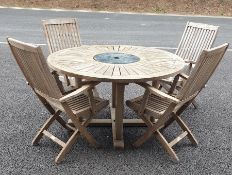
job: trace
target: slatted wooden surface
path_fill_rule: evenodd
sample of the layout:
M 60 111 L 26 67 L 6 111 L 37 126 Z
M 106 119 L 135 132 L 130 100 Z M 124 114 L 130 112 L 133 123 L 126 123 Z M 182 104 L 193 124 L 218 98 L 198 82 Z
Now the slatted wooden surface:
M 172 76 L 180 72 L 184 68 L 185 64 L 183 60 L 178 56 L 169 52 L 149 47 L 133 46 L 121 45 L 93 45 L 91 46 L 85 45 L 73 48 L 66 49 L 53 53 L 49 56 L 47 61 L 50 67 L 59 72 L 64 73 L 71 76 L 75 76 L 92 80 L 104 81 L 121 82 L 133 82 L 153 80 L 165 78 Z M 94 60 L 93 58 L 96 54 L 109 53 L 107 52 L 125 53 L 134 55 L 140 58 L 140 61 L 134 63 L 126 64 L 112 64 L 99 62 Z
M 182 100 L 183 101 L 190 98 L 196 94 L 198 94 L 205 85 L 217 67 L 224 55 L 228 47 L 227 43 L 224 44 L 209 50 L 204 50 L 201 55 L 195 67 L 181 90 L 177 96 L 177 98 Z
M 72 47 L 77 47 L 81 45 L 81 43 L 79 33 L 79 29 L 77 19 L 73 18 L 62 18 L 60 19 L 53 19 L 43 20 L 43 26 L 44 32 L 46 37 L 50 52 L 51 53 L 64 49 Z
M 204 49 L 210 49 L 212 46 L 216 38 L 217 32 L 219 27 L 217 26 L 205 24 L 200 23 L 188 22 L 185 29 L 178 47 L 175 54 L 181 57 L 187 62 L 192 63 L 196 63 L 197 60 L 199 56 Z

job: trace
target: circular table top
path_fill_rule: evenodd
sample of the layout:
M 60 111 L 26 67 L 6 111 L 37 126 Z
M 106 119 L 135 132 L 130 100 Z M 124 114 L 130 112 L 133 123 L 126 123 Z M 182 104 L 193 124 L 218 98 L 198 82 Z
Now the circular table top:
M 63 73 L 68 75 L 95 81 L 116 82 L 123 82 L 127 83 L 134 82 L 140 82 L 152 80 L 158 80 L 169 77 L 175 75 L 180 72 L 186 65 L 183 60 L 178 56 L 169 52 L 157 49 L 150 47 L 119 45 L 83 45 L 79 47 L 70 48 L 58 51 L 53 53 L 48 56 L 47 62 L 50 67 L 58 72 Z M 140 58 L 136 62 L 125 64 L 117 64 L 100 62 L 95 60 L 94 56 L 105 53 L 116 53 L 122 53 L 134 56 Z

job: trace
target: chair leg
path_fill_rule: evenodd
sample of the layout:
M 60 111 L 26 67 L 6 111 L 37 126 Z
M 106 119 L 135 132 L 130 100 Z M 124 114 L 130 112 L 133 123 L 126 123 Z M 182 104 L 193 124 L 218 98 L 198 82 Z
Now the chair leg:
M 164 148 L 168 153 L 174 160 L 179 161 L 179 159 L 174 150 L 173 150 L 171 146 L 169 146 L 169 144 L 162 134 L 157 130 L 154 134 L 155 136 L 162 145 Z
M 154 135 L 159 141 L 161 143 L 165 149 L 174 160 L 179 161 L 179 159 L 174 151 L 162 134 L 160 133 L 158 129 L 154 131 L 152 129 L 152 125 L 153 125 L 151 121 L 150 121 L 144 116 L 140 116 L 142 120 L 146 123 L 149 129 L 133 144 L 133 146 L 138 147 L 141 145 L 152 136 L 153 133 Z
M 158 130 L 154 132 L 154 135 L 162 145 L 167 152 L 168 152 L 171 157 L 177 161 L 179 161 L 179 159 L 174 151 L 170 145 L 169 147 L 169 144 L 162 134 L 161 134 L 159 130 Z M 147 120 L 148 119 L 144 116 L 140 116 L 142 119 L 146 124 L 149 128 L 151 128 L 153 124 L 151 121 Z M 172 116 L 171 119 L 173 118 Z M 170 122 L 170 119 L 169 120 Z
M 76 127 L 79 131 L 82 136 L 92 145 L 97 148 L 100 146 L 93 136 L 91 136 L 93 135 L 89 133 L 86 128 L 91 120 L 91 118 L 90 118 L 83 123 L 85 124 L 80 124 L 80 122 L 75 120 L 72 120 L 72 121 L 74 125 L 74 127 Z
M 160 130 L 162 131 L 166 129 L 164 128 L 166 128 L 174 122 L 176 120 L 172 117 L 167 121 L 166 121 L 164 125 Z
M 140 138 L 136 140 L 133 144 L 134 147 L 139 147 L 141 145 L 152 136 L 153 131 L 152 130 L 153 123 L 146 117 L 144 115 L 140 115 L 140 117 L 144 122 L 146 124 L 148 128 L 148 129 L 143 135 L 139 137 Z
M 69 139 L 65 144 L 62 149 L 59 153 L 55 160 L 55 164 L 56 162 L 57 164 L 61 162 L 64 158 L 67 153 L 68 153 L 72 146 L 76 141 L 79 135 L 80 137 L 80 134 L 83 134 L 79 131 L 81 130 L 76 129 L 72 135 Z M 90 118 L 85 121 L 84 122 L 81 126 L 85 127 L 83 128 L 87 127 L 91 120 L 91 118 Z M 95 145 L 96 148 L 98 145 L 97 143 L 93 145 Z
M 79 122 L 79 117 L 73 113 L 71 109 L 70 109 L 68 104 L 66 103 L 68 102 L 63 102 L 62 105 L 69 117 L 72 121 L 74 125 L 80 132 L 83 137 L 91 144 L 96 147 L 99 147 L 99 145 L 92 135 L 88 132 L 85 126 L 81 124 L 80 120 Z
M 133 144 L 134 147 L 138 147 L 148 140 L 152 135 L 153 133 L 154 132 L 150 129 L 148 129 L 143 135 L 139 137 L 140 138 L 136 140 Z
M 141 115 L 140 117 L 144 122 L 147 126 L 148 128 L 146 132 L 136 140 L 133 144 L 134 147 L 138 147 L 148 140 L 156 130 L 160 129 L 160 128 L 164 126 L 161 125 L 160 127 L 160 123 L 157 123 L 153 124 L 152 121 L 151 121 L 144 116 L 145 115 Z
M 57 116 L 57 118 L 56 119 L 59 124 L 65 128 L 65 129 L 70 130 L 70 129 L 71 128 L 67 127 L 67 123 L 63 120 L 61 116 Z
M 198 141 L 196 139 L 193 135 L 191 131 L 187 126 L 185 123 L 179 116 L 175 115 L 174 117 L 176 121 L 182 129 L 183 130 L 188 132 L 187 136 L 193 145 L 198 145 Z
M 188 137 L 192 144 L 197 145 L 198 143 L 197 141 L 190 130 L 181 118 L 177 115 L 173 113 L 173 114 L 169 119 L 167 118 L 165 123 L 164 126 L 160 126 L 162 122 L 154 124 L 150 121 L 144 116 L 140 116 L 143 121 L 145 122 L 148 127 L 148 130 L 133 144 L 135 147 L 139 147 L 141 145 L 147 140 L 151 137 L 152 133 L 157 138 L 164 148 L 168 153 L 174 160 L 179 161 L 179 159 L 172 147 L 186 136 Z M 184 132 L 172 141 L 169 143 L 165 138 L 160 132 L 159 130 L 165 128 L 170 125 L 173 121 L 175 121 L 177 122 Z
M 70 150 L 72 146 L 76 141 L 78 137 L 80 134 L 81 133 L 77 130 L 76 130 L 69 139 L 66 143 L 65 145 L 59 153 L 55 160 L 55 164 L 56 162 L 57 164 L 61 162 L 64 158 L 65 156 Z
M 88 132 L 86 128 L 89 124 L 91 122 L 92 118 L 88 118 L 84 123 L 77 128 L 80 132 L 80 134 L 82 134 L 87 140 L 87 141 L 95 147 L 98 148 L 100 146 L 92 135 Z
M 143 121 L 148 127 L 149 128 L 151 128 L 153 126 L 153 122 L 144 115 L 141 115 L 140 117 Z M 152 120 L 153 120 L 153 119 L 152 118 Z
M 196 110 L 197 108 L 197 104 L 195 100 L 195 98 L 192 102 L 192 106 L 193 105 Z
M 43 135 L 43 131 L 48 129 L 53 122 L 54 122 L 61 112 L 62 111 L 59 111 L 55 112 L 55 114 L 51 115 L 52 116 L 48 119 L 46 121 L 42 127 L 37 133 L 32 142 L 32 146 L 33 145 L 39 144 L 38 143 L 42 137 Z
M 88 132 L 86 128 L 81 125 L 77 127 L 79 128 L 78 129 L 80 132 L 86 139 L 90 144 L 97 148 L 98 146 L 99 148 L 99 144 L 98 143 L 92 135 Z
M 197 141 L 190 130 L 184 122 L 178 115 L 174 114 L 173 117 L 172 117 L 166 122 L 165 127 L 166 127 L 172 123 L 174 121 L 176 121 L 181 128 L 184 132 L 172 141 L 169 144 L 167 141 L 164 137 L 159 131 L 160 130 L 155 131 L 154 135 L 155 135 L 157 139 L 158 139 L 165 149 L 169 154 L 172 158 L 178 161 L 179 161 L 179 159 L 176 154 L 172 148 L 172 146 L 173 146 L 186 136 L 188 137 L 192 144 L 197 145 L 198 143 Z

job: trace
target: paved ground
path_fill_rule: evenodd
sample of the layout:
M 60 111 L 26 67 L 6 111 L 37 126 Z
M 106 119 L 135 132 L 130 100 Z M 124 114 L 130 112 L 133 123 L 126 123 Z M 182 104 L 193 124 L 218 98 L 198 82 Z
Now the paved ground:
M 174 163 L 164 151 L 160 145 L 155 139 L 151 139 L 138 149 L 133 149 L 130 144 L 143 132 L 145 128 L 126 128 L 124 135 L 126 142 L 125 150 L 121 151 L 114 150 L 112 146 L 111 128 L 91 128 L 90 130 L 103 148 L 95 149 L 88 145 L 86 141 L 82 139 L 78 141 L 63 163 L 58 166 L 54 165 L 53 161 L 60 148 L 48 139 L 43 139 L 38 146 L 31 146 L 31 141 L 37 130 L 43 123 L 47 117 L 47 113 L 25 82 L 23 77 L 9 51 L 8 46 L 4 44 L 6 36 L 10 36 L 26 42 L 45 43 L 41 28 L 41 19 L 63 17 L 76 17 L 80 19 L 81 37 L 84 44 L 128 44 L 176 48 L 187 20 L 213 24 L 221 26 L 215 45 L 231 41 L 232 19 L 188 17 L 154 16 L 115 14 L 91 13 L 38 11 L 24 10 L 0 9 L 1 22 L 0 31 L 0 102 L 0 174 L 116 174 L 228 174 L 232 174 L 232 111 L 231 92 L 232 82 L 231 61 L 232 53 L 228 52 L 214 75 L 208 84 L 207 88 L 202 92 L 197 100 L 199 107 L 196 111 L 191 106 L 183 115 L 199 142 L 199 147 L 192 147 L 186 139 L 174 147 L 180 159 L 180 163 Z M 125 99 L 134 97 L 142 93 L 141 89 L 134 85 L 130 85 L 126 90 Z M 109 84 L 103 84 L 97 87 L 102 95 L 109 99 L 111 90 Z M 178 131 L 175 124 L 165 131 L 167 138 L 172 138 Z M 51 130 L 62 138 L 67 138 L 67 133 L 62 131 L 58 124 Z M 124 117 L 137 117 L 133 112 L 126 108 Z M 97 116 L 105 118 L 110 116 L 108 108 Z M 47 56 L 46 45 L 42 47 Z

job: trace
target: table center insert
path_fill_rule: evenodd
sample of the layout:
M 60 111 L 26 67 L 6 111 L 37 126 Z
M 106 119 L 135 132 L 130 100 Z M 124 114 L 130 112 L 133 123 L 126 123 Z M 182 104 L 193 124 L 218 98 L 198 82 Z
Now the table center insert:
M 137 62 L 141 59 L 140 58 L 134 55 L 130 54 L 123 53 L 107 52 L 108 53 L 103 53 L 95 55 L 93 58 L 97 61 L 105 63 L 114 64 L 127 64 Z

